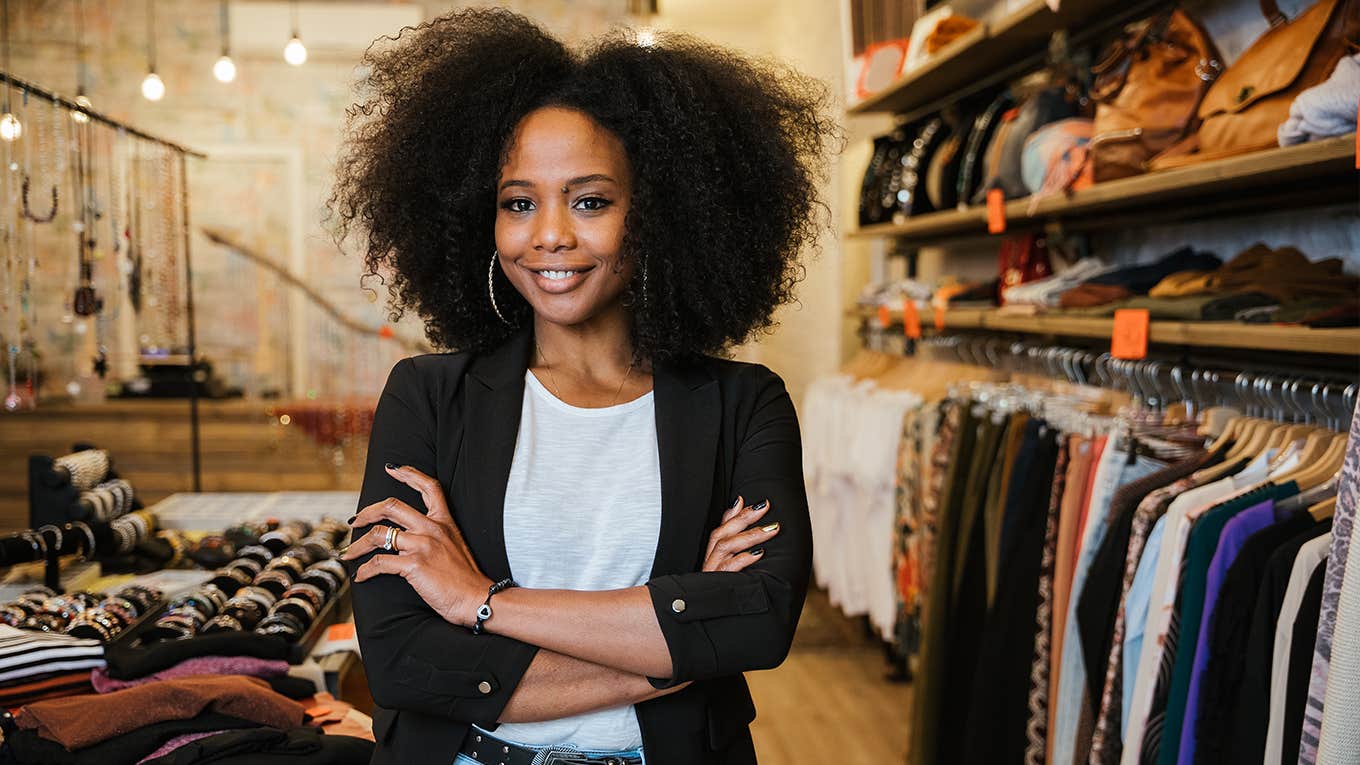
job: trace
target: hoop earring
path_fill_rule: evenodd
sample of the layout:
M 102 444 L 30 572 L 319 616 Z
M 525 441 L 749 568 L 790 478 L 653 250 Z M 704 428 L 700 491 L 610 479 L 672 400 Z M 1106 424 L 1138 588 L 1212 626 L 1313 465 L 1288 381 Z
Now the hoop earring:
M 507 320 L 500 310 L 496 301 L 494 290 L 494 269 L 499 256 L 499 252 L 493 249 L 493 255 L 488 268 L 488 292 L 492 308 L 499 319 L 508 326 L 511 326 L 511 322 Z

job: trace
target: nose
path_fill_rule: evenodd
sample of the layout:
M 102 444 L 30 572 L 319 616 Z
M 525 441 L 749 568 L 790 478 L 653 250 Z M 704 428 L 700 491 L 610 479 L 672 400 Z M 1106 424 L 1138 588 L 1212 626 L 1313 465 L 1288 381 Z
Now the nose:
M 553 252 L 564 249 L 572 249 L 577 245 L 572 219 L 565 203 L 561 201 L 543 205 L 535 219 L 534 246 L 536 250 Z

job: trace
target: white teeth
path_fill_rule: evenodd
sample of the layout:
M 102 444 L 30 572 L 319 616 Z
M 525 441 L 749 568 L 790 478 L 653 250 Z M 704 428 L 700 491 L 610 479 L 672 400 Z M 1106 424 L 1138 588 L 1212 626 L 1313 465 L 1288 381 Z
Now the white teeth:
M 572 270 L 568 271 L 557 271 L 545 270 L 538 273 L 551 280 L 563 280 L 580 272 Z

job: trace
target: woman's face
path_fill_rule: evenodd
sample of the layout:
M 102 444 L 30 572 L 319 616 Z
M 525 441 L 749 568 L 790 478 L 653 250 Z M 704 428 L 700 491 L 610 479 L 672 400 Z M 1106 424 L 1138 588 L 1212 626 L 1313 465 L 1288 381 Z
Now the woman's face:
M 611 310 L 621 310 L 621 296 L 634 270 L 633 262 L 623 262 L 620 254 L 631 191 L 631 173 L 624 147 L 617 137 L 577 110 L 546 106 L 527 115 L 516 129 L 498 185 L 495 239 L 504 273 L 542 319 L 561 325 L 576 325 Z

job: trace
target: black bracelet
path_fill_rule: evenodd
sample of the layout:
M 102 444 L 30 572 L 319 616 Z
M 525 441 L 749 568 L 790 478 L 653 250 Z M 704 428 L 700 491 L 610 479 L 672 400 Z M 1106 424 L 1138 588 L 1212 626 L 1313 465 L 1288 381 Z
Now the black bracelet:
M 518 586 L 512 579 L 507 578 L 493 584 L 489 588 L 488 595 L 485 601 L 477 610 L 477 619 L 472 629 L 474 635 L 482 634 L 485 621 L 491 618 L 493 614 L 490 604 L 491 598 L 497 593 L 503 590 Z

